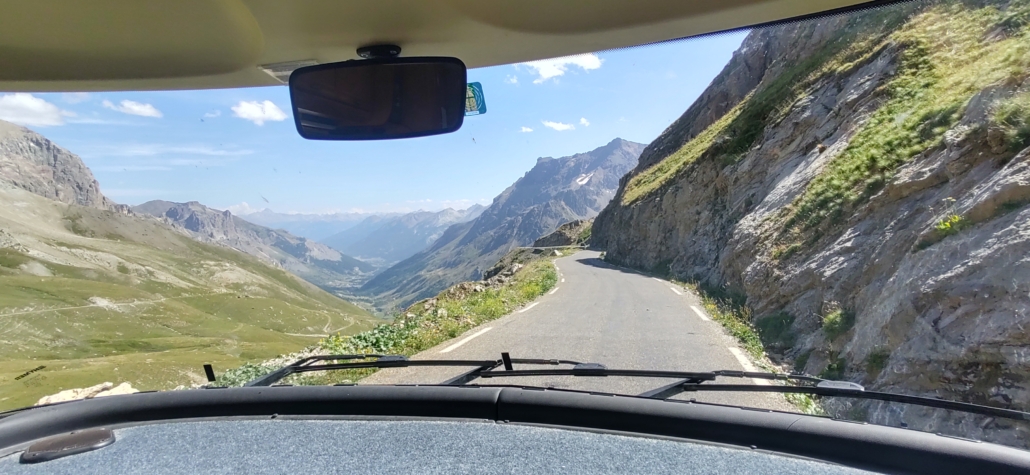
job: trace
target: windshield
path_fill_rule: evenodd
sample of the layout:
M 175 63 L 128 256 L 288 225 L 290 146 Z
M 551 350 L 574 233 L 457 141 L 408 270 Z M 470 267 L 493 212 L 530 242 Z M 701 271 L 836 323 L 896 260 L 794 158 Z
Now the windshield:
M 715 383 L 778 386 L 842 380 L 875 391 L 1026 411 L 1030 299 L 1030 3 L 1024 0 L 911 2 L 706 37 L 467 71 L 478 108 L 456 133 L 412 139 L 360 142 L 306 141 L 297 134 L 287 87 L 185 91 L 0 94 L 0 410 L 139 391 L 240 386 L 306 357 L 348 354 L 402 355 L 412 360 L 470 360 L 533 359 L 593 363 L 624 370 L 794 372 L 817 378 L 793 380 L 723 374 Z M 836 417 L 1027 447 L 1030 424 L 914 404 L 809 394 L 679 390 L 667 397 Z M 280 384 L 440 384 L 475 368 L 444 365 L 281 373 Z M 510 384 L 640 395 L 678 380 L 653 374 L 621 378 L 542 373 L 524 377 L 483 377 L 472 384 Z M 548 361 L 515 362 L 514 370 L 555 369 Z

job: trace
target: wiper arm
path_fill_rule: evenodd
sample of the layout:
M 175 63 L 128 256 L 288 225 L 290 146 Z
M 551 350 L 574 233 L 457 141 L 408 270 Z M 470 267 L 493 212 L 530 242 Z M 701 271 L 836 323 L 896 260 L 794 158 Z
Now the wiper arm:
M 478 379 L 545 376 L 671 378 L 679 381 L 634 396 L 663 400 L 684 392 L 710 391 L 733 392 L 800 393 L 831 397 L 842 397 L 904 403 L 1004 418 L 1030 421 L 1030 413 L 1010 409 L 925 397 L 870 391 L 855 383 L 827 380 L 807 375 L 727 370 L 696 372 L 609 369 L 601 364 L 553 359 L 514 359 L 504 352 L 500 360 L 410 360 L 400 355 L 329 355 L 308 357 L 245 384 L 245 386 L 270 386 L 291 374 L 308 372 L 371 368 L 422 367 L 440 366 L 470 367 L 474 369 L 445 381 L 439 385 L 462 386 Z M 799 383 L 792 385 L 704 384 L 720 377 L 759 379 Z M 572 368 L 515 370 L 514 364 L 531 365 L 572 366 Z M 328 361 L 353 361 L 344 363 L 317 364 Z
M 292 374 L 309 372 L 372 368 L 427 367 L 438 366 L 473 367 L 476 368 L 443 382 L 442 385 L 464 385 L 481 378 L 551 376 L 626 377 L 667 378 L 683 380 L 670 386 L 713 381 L 718 377 L 750 378 L 787 381 L 822 382 L 820 378 L 804 375 L 726 370 L 703 372 L 685 372 L 677 371 L 609 369 L 601 364 L 555 359 L 513 359 L 506 353 L 502 353 L 502 360 L 410 360 L 404 356 L 372 354 L 364 355 L 324 355 L 305 358 L 245 384 L 245 386 L 270 386 Z M 515 370 L 513 364 L 528 365 L 570 366 L 572 368 Z M 329 361 L 346 361 L 367 360 L 342 363 L 318 364 Z M 658 398 L 657 394 L 645 396 Z
M 352 355 L 324 355 L 307 357 L 249 382 L 243 386 L 270 386 L 292 374 L 319 371 L 329 371 L 371 368 L 383 368 L 448 366 L 457 367 L 477 367 L 471 371 L 441 384 L 448 385 L 461 385 L 476 379 L 483 372 L 495 369 L 507 363 L 506 368 L 513 364 L 548 365 L 581 365 L 576 361 L 553 359 L 528 359 L 476 360 L 409 360 L 406 356 L 396 355 L 366 354 L 354 354 Z M 349 361 L 352 360 L 370 360 L 344 363 L 326 364 L 316 364 L 327 361 Z M 466 379 L 459 381 L 462 376 Z

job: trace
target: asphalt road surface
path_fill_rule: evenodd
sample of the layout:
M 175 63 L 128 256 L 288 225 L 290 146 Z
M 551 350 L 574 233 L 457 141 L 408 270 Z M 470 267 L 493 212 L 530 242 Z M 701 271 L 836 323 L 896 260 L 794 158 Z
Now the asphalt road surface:
M 640 369 L 686 371 L 704 371 L 724 369 L 756 371 L 741 348 L 705 313 L 697 296 L 675 284 L 601 262 L 598 252 L 584 251 L 556 260 L 560 279 L 554 290 L 512 314 L 479 326 L 454 339 L 418 354 L 412 359 L 499 359 L 502 352 L 509 352 L 513 358 L 562 359 L 603 364 L 612 369 Z M 602 377 L 529 377 L 480 379 L 474 383 L 530 385 L 625 394 L 637 394 L 676 381 L 667 379 Z M 363 380 L 360 384 L 435 384 L 473 368 L 423 367 L 384 369 Z M 676 398 L 788 411 L 797 411 L 777 393 L 682 393 Z M 721 378 L 717 382 L 728 384 L 755 384 L 751 379 Z M 516 369 L 548 369 L 554 366 L 520 366 Z

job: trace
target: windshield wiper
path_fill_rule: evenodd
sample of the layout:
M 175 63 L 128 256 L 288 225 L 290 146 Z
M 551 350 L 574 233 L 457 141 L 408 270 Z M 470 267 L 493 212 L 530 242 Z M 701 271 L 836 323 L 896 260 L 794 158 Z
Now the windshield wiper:
M 271 386 L 292 374 L 319 371 L 330 371 L 371 368 L 428 367 L 450 366 L 475 368 L 438 384 L 446 386 L 464 386 L 478 379 L 544 376 L 668 378 L 679 380 L 634 396 L 645 398 L 665 400 L 681 393 L 704 391 L 736 392 L 795 393 L 874 400 L 911 404 L 1003 418 L 1030 421 L 1030 413 L 1021 411 L 927 397 L 906 395 L 865 390 L 861 385 L 852 382 L 828 380 L 808 375 L 728 370 L 697 372 L 610 369 L 600 364 L 554 359 L 514 359 L 503 352 L 500 360 L 411 360 L 404 356 L 372 354 L 344 355 L 327 355 L 307 357 L 245 384 L 245 386 Z M 793 385 L 706 384 L 720 377 L 758 379 L 793 383 Z M 514 364 L 528 365 L 571 366 L 571 368 L 515 370 Z M 325 363 L 331 361 L 349 361 L 344 363 Z

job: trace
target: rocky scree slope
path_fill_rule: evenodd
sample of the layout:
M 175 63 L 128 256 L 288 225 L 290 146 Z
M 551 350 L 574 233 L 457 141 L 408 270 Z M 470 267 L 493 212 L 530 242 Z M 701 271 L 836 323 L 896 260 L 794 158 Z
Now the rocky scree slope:
M 269 264 L 286 270 L 324 288 L 330 289 L 357 286 L 367 280 L 368 274 L 374 270 L 374 266 L 341 253 L 321 243 L 295 236 L 284 230 L 276 230 L 251 223 L 234 215 L 230 212 L 212 209 L 197 202 L 179 203 L 156 200 L 132 207 L 133 211 L 161 218 L 170 224 L 185 230 L 197 240 L 229 247 L 253 256 Z
M 1030 300 L 1030 58 L 1030 1 L 913 2 L 846 16 L 752 31 L 721 73 L 693 105 L 642 153 L 639 165 L 622 180 L 614 201 L 595 219 L 593 241 L 615 263 L 671 275 L 744 296 L 757 317 L 754 322 L 772 356 L 808 373 L 855 381 L 875 389 L 1029 410 Z M 1025 446 L 1030 432 L 1026 424 L 898 405 L 833 402 L 827 406 L 846 417 Z
M 407 258 L 425 249 L 438 239 L 448 227 L 475 219 L 485 210 L 485 206 L 475 205 L 463 210 L 446 209 L 439 211 L 418 211 L 396 216 L 374 216 L 367 218 L 352 228 L 321 240 L 325 244 L 348 254 L 373 262 L 382 263 L 385 267 Z
M 402 308 L 417 300 L 431 296 L 458 282 L 479 280 L 484 271 L 515 247 L 529 245 L 538 238 L 553 231 L 563 223 L 595 216 L 613 198 L 620 177 L 635 166 L 644 145 L 616 138 L 610 143 L 589 152 L 562 158 L 540 158 L 532 169 L 494 199 L 491 205 L 477 218 L 469 222 L 450 226 L 430 247 L 384 271 L 363 286 L 363 290 L 376 296 L 380 308 L 393 309 Z

